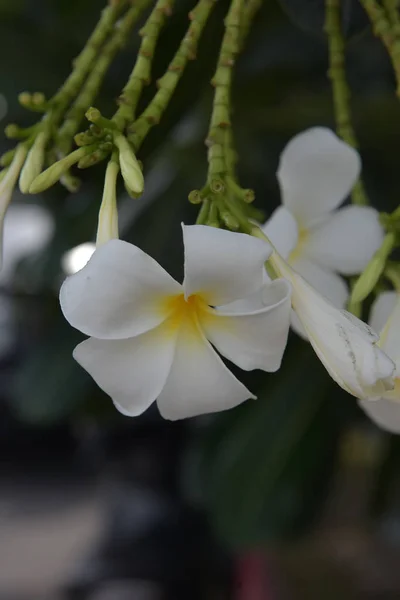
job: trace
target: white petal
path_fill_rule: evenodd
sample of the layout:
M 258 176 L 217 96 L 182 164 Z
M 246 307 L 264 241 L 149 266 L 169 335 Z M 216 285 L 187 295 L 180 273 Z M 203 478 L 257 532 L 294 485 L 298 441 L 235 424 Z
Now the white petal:
M 209 304 L 214 306 L 228 303 L 245 297 L 261 288 L 263 280 L 264 264 L 272 250 L 268 243 L 251 236 L 201 225 L 187 226 L 183 225 L 183 233 L 185 252 L 185 272 L 184 287 L 186 297 L 196 293 L 202 296 Z
M 379 213 L 371 207 L 349 206 L 341 209 L 331 215 L 319 225 L 317 225 L 310 229 L 302 249 L 305 256 L 314 262 L 349 276 L 361 272 L 366 266 L 373 255 L 383 242 L 384 232 L 379 222 Z
M 279 206 L 273 213 L 267 222 L 263 225 L 262 230 L 267 236 L 271 242 L 281 255 L 283 258 L 287 259 L 292 251 L 296 246 L 298 239 L 298 226 L 295 218 L 289 210 L 283 206 Z
M 375 323 L 379 327 L 380 335 L 379 346 L 393 359 L 396 364 L 398 373 L 400 373 L 400 293 L 392 292 L 384 292 L 378 297 L 373 306 L 371 312 L 371 321 Z
M 394 291 L 387 291 L 380 294 L 376 299 L 372 305 L 369 322 L 372 328 L 380 334 L 383 330 L 389 318 L 392 314 L 396 306 L 396 303 L 399 298 L 398 294 Z M 399 323 L 397 327 L 400 327 Z
M 120 412 L 129 416 L 137 416 L 146 410 L 156 399 L 165 385 L 173 359 L 176 340 L 176 335 L 166 329 L 166 325 L 161 325 L 151 331 L 130 339 L 118 340 L 99 340 L 91 337 L 77 346 L 74 351 L 74 357 L 81 366 L 86 369 L 100 387 L 109 395 Z
M 202 315 L 201 326 L 206 336 L 221 354 L 244 370 L 260 369 L 270 372 L 277 371 L 280 366 L 287 341 L 291 308 L 291 286 L 286 280 L 280 279 L 264 285 L 261 296 L 263 308 L 255 311 L 242 313 L 232 311 L 232 306 L 220 307 L 215 311 Z
M 372 420 L 380 427 L 392 433 L 400 434 L 400 402 L 381 398 L 381 399 L 372 401 L 366 400 L 360 400 L 359 403 L 361 407 Z
M 324 296 L 330 300 L 335 307 L 342 308 L 346 305 L 349 293 L 347 285 L 343 278 L 330 270 L 322 267 L 315 263 L 305 258 L 299 258 L 290 264 L 305 280 Z M 294 311 L 292 311 L 291 320 L 291 327 L 303 339 L 308 340 L 308 336 L 298 317 Z
M 157 402 L 161 415 L 167 419 L 174 420 L 229 409 L 238 405 L 247 399 L 254 397 L 246 387 L 240 383 L 224 364 L 197 327 L 183 326 L 179 333 L 175 354 L 171 370 L 165 386 L 158 398 Z
M 65 281 L 60 290 L 60 304 L 65 317 L 71 325 L 87 335 L 102 339 L 124 339 L 138 335 L 159 325 L 169 314 L 167 305 L 162 302 L 162 297 L 182 293 L 182 287 L 166 273 L 158 263 L 138 248 L 122 240 L 112 240 L 98 248 L 85 267 Z
M 347 312 L 336 308 L 313 288 L 280 257 L 275 252 L 270 259 L 273 265 L 280 275 L 288 279 L 292 285 L 292 305 L 303 326 L 316 353 L 333 379 L 344 389 L 353 395 L 361 399 L 382 396 L 385 392 L 394 389 L 394 382 L 393 375 L 395 368 L 393 361 L 375 345 L 378 337 L 366 324 Z
M 349 295 L 347 285 L 341 277 L 327 268 L 322 267 L 308 259 L 300 258 L 290 264 L 313 288 L 314 288 L 329 300 L 336 308 L 343 308 L 346 304 Z
M 281 189 L 283 204 L 296 216 L 301 228 L 305 228 L 318 217 L 325 215 L 339 206 L 346 197 L 359 176 L 360 168 L 360 158 L 356 151 L 337 137 L 331 130 L 325 128 L 317 127 L 305 131 L 294 137 L 287 145 L 281 155 L 279 167 L 277 174 Z

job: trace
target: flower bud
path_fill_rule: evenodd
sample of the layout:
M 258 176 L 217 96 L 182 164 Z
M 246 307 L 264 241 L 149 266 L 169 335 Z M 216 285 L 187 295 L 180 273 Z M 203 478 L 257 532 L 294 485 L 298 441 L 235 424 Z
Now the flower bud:
M 43 165 L 44 163 L 45 149 L 48 137 L 46 132 L 40 132 L 37 136 L 32 146 L 29 151 L 20 175 L 19 184 L 20 191 L 25 194 L 29 193 L 29 189 L 34 180 L 42 171 Z
M 134 153 L 127 139 L 121 134 L 114 136 L 114 141 L 119 151 L 119 161 L 123 178 L 128 187 L 136 194 L 142 194 L 144 187 L 144 180 L 142 171 Z
M 71 153 L 59 161 L 55 163 L 36 177 L 29 188 L 29 194 L 35 194 L 40 193 L 55 184 L 66 171 L 88 153 L 88 147 L 81 147 Z
M 96 245 L 99 246 L 107 242 L 112 239 L 119 239 L 118 224 L 118 217 L 116 191 L 116 183 L 119 170 L 119 164 L 113 160 L 110 160 L 107 166 L 105 178 L 102 201 L 99 213 Z

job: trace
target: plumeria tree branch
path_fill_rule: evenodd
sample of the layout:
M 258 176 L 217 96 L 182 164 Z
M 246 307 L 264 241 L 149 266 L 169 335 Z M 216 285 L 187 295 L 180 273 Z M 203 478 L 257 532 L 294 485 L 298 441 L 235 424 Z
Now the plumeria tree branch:
M 395 24 L 393 21 L 395 7 L 392 6 L 392 2 L 386 2 L 386 7 L 390 7 L 390 12 L 386 11 L 376 0 L 360 0 L 372 24 L 375 35 L 381 39 L 387 50 L 393 67 L 396 79 L 396 93 L 400 100 L 400 39 L 398 35 L 398 18 Z
M 178 84 L 189 61 L 196 59 L 197 46 L 209 17 L 215 5 L 216 0 L 200 0 L 189 15 L 191 22 L 189 27 L 177 51 L 163 76 L 157 81 L 158 91 L 144 111 L 129 128 L 129 134 L 128 138 L 137 152 L 152 127 L 159 123 L 167 107 Z
M 64 122 L 57 135 L 57 145 L 62 154 L 67 154 L 71 149 L 73 141 L 73 137 L 76 133 L 88 107 L 92 105 L 98 93 L 106 73 L 117 53 L 125 44 L 132 29 L 143 12 L 152 0 L 139 0 L 126 12 L 121 20 L 117 25 L 115 23 L 113 34 L 101 50 L 98 55 L 92 69 L 79 94 L 66 115 Z
M 212 80 L 215 90 L 210 125 L 206 141 L 208 148 L 208 172 L 206 185 L 200 190 L 195 190 L 190 193 L 189 200 L 193 203 L 203 203 L 196 223 L 219 227 L 221 224 L 232 230 L 250 231 L 249 217 L 260 218 L 260 212 L 248 205 L 254 200 L 254 192 L 248 189 L 244 189 L 238 184 L 235 173 L 236 153 L 234 148 L 231 121 L 231 94 L 233 71 L 237 56 L 242 48 L 252 20 L 261 4 L 258 0 L 246 3 L 241 0 L 232 0 L 231 5 L 225 20 L 225 32 L 222 42 L 215 74 Z
M 342 32 L 341 19 L 341 4 L 340 0 L 326 0 L 326 10 L 325 31 L 328 37 L 329 55 L 329 66 L 328 75 L 331 81 L 337 134 L 347 143 L 356 149 L 358 145 L 352 122 L 350 103 L 350 92 L 345 73 L 345 40 Z M 359 179 L 352 189 L 352 203 L 360 205 L 364 205 L 368 204 L 368 199 L 361 179 Z
M 33 94 L 25 92 L 19 95 L 19 102 L 28 109 L 44 113 L 41 121 L 25 130 L 13 124 L 9 125 L 6 129 L 6 135 L 12 139 L 24 139 L 27 147 L 32 146 L 39 132 L 43 132 L 47 141 L 64 114 L 69 104 L 78 93 L 87 75 L 92 67 L 96 57 L 106 39 L 110 34 L 125 4 L 124 1 L 110 3 L 103 11 L 96 27 L 79 56 L 75 59 L 71 73 L 53 97 L 47 102 L 43 94 L 37 92 Z M 16 150 L 13 150 L 2 156 L 1 165 L 6 167 L 11 161 Z

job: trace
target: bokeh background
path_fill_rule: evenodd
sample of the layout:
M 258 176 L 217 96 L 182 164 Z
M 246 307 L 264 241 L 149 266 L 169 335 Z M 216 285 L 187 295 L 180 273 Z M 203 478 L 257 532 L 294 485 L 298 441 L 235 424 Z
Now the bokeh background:
M 72 358 L 72 349 L 83 337 L 64 322 L 58 304 L 58 290 L 67 270 L 83 259 L 80 245 L 93 241 L 103 182 L 104 164 L 83 172 L 81 191 L 72 195 L 59 185 L 39 196 L 22 196 L 17 190 L 5 224 L 5 265 L 0 278 L 0 600 L 225 600 L 392 600 L 400 598 L 400 519 L 399 440 L 380 431 L 365 418 L 354 400 L 333 384 L 307 344 L 292 334 L 281 372 L 271 375 L 259 372 L 244 374 L 244 381 L 260 398 L 223 414 L 173 423 L 161 420 L 155 407 L 136 420 L 123 417 Z M 281 150 L 293 134 L 313 125 L 334 126 L 327 70 L 327 47 L 323 31 L 324 8 L 322 0 L 265 0 L 237 66 L 234 90 L 234 125 L 241 183 L 256 190 L 256 204 L 268 217 L 280 201 L 275 174 Z M 181 221 L 193 223 L 197 209 L 186 201 L 189 190 L 203 186 L 206 169 L 204 140 L 212 97 L 211 79 L 228 2 L 220 0 L 205 32 L 196 62 L 191 63 L 161 124 L 152 131 L 141 152 L 146 174 L 146 192 L 141 200 L 132 200 L 120 189 L 122 236 L 152 255 L 178 279 L 182 273 Z M 17 105 L 18 92 L 39 90 L 50 96 L 67 76 L 72 58 L 77 55 L 95 24 L 105 0 L 0 0 L 0 123 L 32 124 L 34 117 Z M 354 124 L 360 143 L 366 185 L 372 204 L 381 210 L 393 210 L 399 203 L 400 112 L 390 63 L 357 1 L 343 1 L 343 23 L 348 39 L 347 73 L 353 94 Z M 111 68 L 96 105 L 109 116 L 133 62 L 139 39 L 136 32 Z M 154 75 L 162 74 L 184 31 L 194 0 L 180 0 L 161 37 Z M 1 153 L 11 147 L 4 137 L 0 139 Z M 151 97 L 155 87 L 149 86 L 145 98 Z

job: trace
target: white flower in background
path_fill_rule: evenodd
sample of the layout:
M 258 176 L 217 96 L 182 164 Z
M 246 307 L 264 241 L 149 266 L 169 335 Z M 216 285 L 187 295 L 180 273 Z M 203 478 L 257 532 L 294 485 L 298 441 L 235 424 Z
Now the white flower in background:
M 339 308 L 345 307 L 348 296 L 347 284 L 338 274 L 353 275 L 361 272 L 382 243 L 384 234 L 378 219 L 378 212 L 373 208 L 361 206 L 348 206 L 338 209 L 357 180 L 360 172 L 360 158 L 356 151 L 341 140 L 329 129 L 316 127 L 299 134 L 290 141 L 281 154 L 277 175 L 281 190 L 282 206 L 278 207 L 262 229 L 284 259 L 315 288 Z M 291 322 L 297 333 L 304 334 L 295 317 Z
M 389 291 L 380 294 L 372 306 L 370 322 L 372 327 L 380 333 L 379 345 L 393 360 L 396 365 L 396 369 L 395 388 L 377 400 L 364 400 L 360 401 L 360 405 L 373 421 L 374 421 L 381 427 L 393 433 L 400 433 L 400 292 Z
M 90 374 L 101 388 L 110 395 L 118 409 L 126 415 L 135 416 L 141 414 L 157 399 L 159 410 L 166 419 L 177 419 L 231 408 L 254 396 L 236 378 L 225 365 L 213 347 L 223 356 L 245 370 L 260 369 L 273 372 L 279 368 L 287 340 L 290 312 L 290 284 L 282 279 L 265 284 L 263 280 L 264 263 L 271 252 L 270 244 L 250 236 L 198 225 L 183 227 L 185 255 L 185 273 L 183 285 L 178 283 L 154 260 L 135 246 L 120 240 L 112 240 L 98 248 L 86 266 L 64 282 L 60 294 L 61 307 L 66 318 L 75 327 L 91 337 L 76 347 L 74 357 Z
M 279 276 L 287 279 L 292 284 L 292 306 L 315 352 L 333 379 L 346 391 L 360 399 L 379 397 L 394 387 L 393 373 L 395 366 L 391 359 L 377 346 L 379 336 L 366 324 L 347 311 L 334 307 L 332 303 L 322 296 L 297 273 L 277 252 L 273 252 L 269 260 Z
M 0 269 L 2 265 L 3 243 L 3 232 L 5 216 L 19 175 L 27 155 L 27 149 L 25 145 L 20 144 L 16 149 L 15 155 L 11 163 L 7 168 L 4 176 L 0 182 Z

